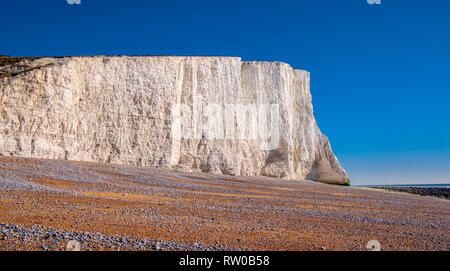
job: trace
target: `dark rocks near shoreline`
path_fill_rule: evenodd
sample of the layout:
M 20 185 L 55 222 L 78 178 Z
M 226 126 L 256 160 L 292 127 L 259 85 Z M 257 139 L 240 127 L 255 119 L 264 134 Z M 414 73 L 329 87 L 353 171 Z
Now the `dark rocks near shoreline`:
M 373 187 L 373 188 L 386 190 L 396 192 L 401 192 L 419 195 L 424 196 L 430 196 L 448 199 L 450 199 L 450 188 L 442 187 L 390 187 Z

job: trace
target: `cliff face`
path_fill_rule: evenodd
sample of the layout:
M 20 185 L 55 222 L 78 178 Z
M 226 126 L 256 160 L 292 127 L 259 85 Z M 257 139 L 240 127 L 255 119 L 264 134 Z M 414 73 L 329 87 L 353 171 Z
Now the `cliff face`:
M 0 72 L 1 99 L 0 104 L 0 155 L 105 162 L 161 167 L 189 171 L 202 171 L 220 174 L 283 177 L 297 179 L 308 179 L 326 182 L 344 184 L 348 181 L 347 175 L 332 152 L 328 140 L 320 131 L 314 119 L 309 84 L 309 73 L 279 62 L 247 62 L 235 57 L 195 57 L 161 56 L 133 57 L 121 56 L 95 56 L 89 57 L 44 58 L 27 60 L 1 67 Z

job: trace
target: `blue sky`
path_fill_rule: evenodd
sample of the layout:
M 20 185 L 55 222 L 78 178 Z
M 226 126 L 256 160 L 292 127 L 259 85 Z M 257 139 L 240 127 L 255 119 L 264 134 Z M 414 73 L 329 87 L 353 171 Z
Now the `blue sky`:
M 366 0 L 315 0 L 239 1 L 191 0 L 187 1 L 81 0 L 81 5 L 69 5 L 65 0 L 31 1 L 3 1 L 0 21 L 3 26 L 0 38 L 0 54 L 24 56 L 106 54 L 208 55 L 240 56 L 245 60 L 278 60 L 311 72 L 311 88 L 316 117 L 320 128 L 329 137 L 334 151 L 349 174 L 353 184 L 432 183 L 450 183 L 450 81 L 450 0 L 382 0 L 381 5 L 368 5 Z

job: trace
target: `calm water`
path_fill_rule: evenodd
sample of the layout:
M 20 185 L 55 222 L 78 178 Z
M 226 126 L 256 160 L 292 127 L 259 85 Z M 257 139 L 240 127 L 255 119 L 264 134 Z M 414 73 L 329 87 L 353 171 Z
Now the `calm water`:
M 401 184 L 397 185 L 358 185 L 356 186 L 365 187 L 413 187 L 432 188 L 450 188 L 450 184 Z

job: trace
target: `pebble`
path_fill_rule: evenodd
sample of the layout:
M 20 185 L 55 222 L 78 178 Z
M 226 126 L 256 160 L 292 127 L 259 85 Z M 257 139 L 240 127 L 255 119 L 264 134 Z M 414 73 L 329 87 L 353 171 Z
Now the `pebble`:
M 30 239 L 31 242 L 35 242 L 37 247 L 42 250 L 61 250 L 60 243 L 66 244 L 73 239 L 81 242 L 81 250 L 98 250 L 99 247 L 108 247 L 115 250 L 127 250 L 131 249 L 148 250 L 200 250 L 204 251 L 211 250 L 217 250 L 238 251 L 243 249 L 228 247 L 226 245 L 216 246 L 212 246 L 196 242 L 192 244 L 184 243 L 173 241 L 152 241 L 145 238 L 140 238 L 129 236 L 122 236 L 116 235 L 110 236 L 99 233 L 85 232 L 78 232 L 66 231 L 43 227 L 39 225 L 21 226 L 10 224 L 0 223 L 0 231 L 2 234 L 0 240 L 7 240 L 11 243 L 19 244 L 25 238 Z

